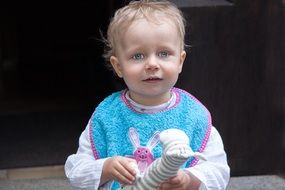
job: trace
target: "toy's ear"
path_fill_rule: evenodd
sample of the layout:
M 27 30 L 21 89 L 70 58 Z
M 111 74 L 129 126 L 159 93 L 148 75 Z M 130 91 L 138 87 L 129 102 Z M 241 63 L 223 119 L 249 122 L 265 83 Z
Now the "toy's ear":
M 160 132 L 158 131 L 156 131 L 149 141 L 148 140 L 147 147 L 150 151 L 151 150 L 158 144 L 160 139 L 159 136 Z
M 140 142 L 138 134 L 136 130 L 132 127 L 131 127 L 128 132 L 129 137 L 134 147 L 136 148 L 140 147 Z

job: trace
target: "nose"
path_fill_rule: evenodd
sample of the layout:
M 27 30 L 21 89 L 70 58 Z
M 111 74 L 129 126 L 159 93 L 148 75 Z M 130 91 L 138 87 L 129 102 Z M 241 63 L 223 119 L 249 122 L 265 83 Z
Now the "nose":
M 152 71 L 160 69 L 159 68 L 159 66 L 158 61 L 155 56 L 149 56 L 146 62 L 145 66 L 146 70 Z

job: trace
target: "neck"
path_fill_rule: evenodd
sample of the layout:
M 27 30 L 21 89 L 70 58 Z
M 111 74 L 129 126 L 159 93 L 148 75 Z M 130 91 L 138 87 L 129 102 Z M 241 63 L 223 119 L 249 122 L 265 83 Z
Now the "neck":
M 172 93 L 170 90 L 169 92 L 159 96 L 153 96 L 144 98 L 140 98 L 142 97 L 136 95 L 129 91 L 129 96 L 132 100 L 138 104 L 140 104 L 146 106 L 155 106 L 160 105 L 167 102 L 171 99 L 171 95 Z
M 171 92 L 171 98 L 167 102 L 157 105 L 153 106 L 145 105 L 140 104 L 131 99 L 128 91 L 125 95 L 125 97 L 131 107 L 136 111 L 143 113 L 155 113 L 169 108 L 173 106 L 176 102 L 176 95 L 172 90 Z

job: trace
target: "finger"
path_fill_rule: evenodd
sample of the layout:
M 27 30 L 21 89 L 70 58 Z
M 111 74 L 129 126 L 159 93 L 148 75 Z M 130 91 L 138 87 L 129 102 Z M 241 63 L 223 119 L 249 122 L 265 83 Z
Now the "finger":
M 124 165 L 119 164 L 115 166 L 115 168 L 117 176 L 119 176 L 127 179 L 128 181 L 133 182 L 135 179 L 134 175 L 127 170 L 124 166 Z
M 137 164 L 135 160 L 131 159 L 124 159 L 120 160 L 121 165 L 130 173 L 131 173 L 132 176 L 135 176 L 137 172 L 134 167 L 133 167 L 131 163 Z
M 122 173 L 117 170 L 116 169 L 113 173 L 113 178 L 120 182 L 122 184 L 132 184 L 133 182 L 133 180 L 131 180 L 124 175 L 122 175 Z
M 181 189 L 181 185 L 174 184 L 176 185 L 172 184 L 168 183 L 169 182 L 165 182 L 163 183 L 159 186 L 159 190 L 177 190 Z
M 181 179 L 177 176 L 173 177 L 168 180 L 167 179 L 167 183 L 174 185 L 179 184 L 181 183 Z

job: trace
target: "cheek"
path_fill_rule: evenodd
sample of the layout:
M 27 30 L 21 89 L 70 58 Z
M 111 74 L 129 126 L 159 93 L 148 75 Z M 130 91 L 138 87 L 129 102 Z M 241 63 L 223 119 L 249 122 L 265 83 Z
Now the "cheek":
M 135 65 L 131 65 L 133 66 L 126 66 L 124 69 L 124 73 L 125 77 L 130 78 L 135 78 L 139 76 L 142 72 L 140 67 Z
M 130 69 L 130 68 L 124 71 L 124 73 L 123 78 L 126 84 L 129 88 L 133 87 L 136 83 L 136 81 L 138 81 L 140 77 L 140 72 L 139 72 L 135 69 Z
M 164 71 L 164 73 L 170 77 L 173 76 L 173 77 L 177 76 L 180 72 L 181 70 L 181 66 L 180 68 L 177 64 L 173 63 L 169 63 L 169 65 L 167 67 Z

